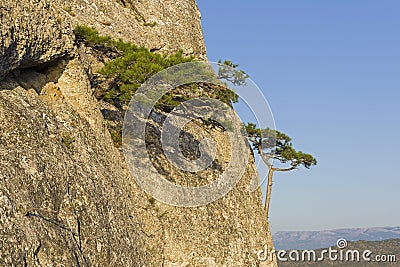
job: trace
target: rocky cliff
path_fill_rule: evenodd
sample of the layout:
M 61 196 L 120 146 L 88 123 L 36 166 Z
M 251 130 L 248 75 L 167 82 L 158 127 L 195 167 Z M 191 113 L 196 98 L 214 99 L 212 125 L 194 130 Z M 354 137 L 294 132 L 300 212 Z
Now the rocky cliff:
M 3 0 L 0 10 L 1 35 L 0 54 L 0 266 L 230 266 L 276 266 L 276 262 L 259 263 L 256 253 L 267 244 L 272 248 L 272 242 L 268 224 L 262 209 L 260 191 L 249 194 L 248 186 L 256 173 L 254 163 L 249 164 L 244 176 L 233 190 L 223 198 L 206 206 L 191 208 L 174 207 L 157 202 L 140 189 L 128 171 L 122 154 L 114 145 L 102 113 L 103 104 L 94 97 L 90 73 L 95 67 L 85 47 L 78 47 L 72 29 L 77 23 L 93 26 L 103 33 L 145 46 L 152 50 L 167 53 L 183 49 L 185 54 L 205 59 L 205 51 L 200 22 L 200 15 L 194 0 L 165 1 L 97 0 L 91 1 L 26 0 L 17 2 Z M 213 135 L 224 146 L 223 132 L 200 125 L 206 135 Z M 166 159 L 160 154 L 156 161 L 167 169 Z M 171 172 L 169 177 L 179 181 L 180 174 Z

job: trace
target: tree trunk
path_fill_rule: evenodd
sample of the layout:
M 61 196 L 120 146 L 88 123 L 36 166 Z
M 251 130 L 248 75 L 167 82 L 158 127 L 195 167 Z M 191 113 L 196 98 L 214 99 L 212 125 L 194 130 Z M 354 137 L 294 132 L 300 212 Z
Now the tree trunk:
M 273 170 L 272 166 L 269 166 L 268 177 L 268 181 L 266 194 L 266 198 L 265 205 L 264 207 L 268 218 L 269 214 L 270 200 L 271 199 L 272 183 L 273 174 L 274 170 Z

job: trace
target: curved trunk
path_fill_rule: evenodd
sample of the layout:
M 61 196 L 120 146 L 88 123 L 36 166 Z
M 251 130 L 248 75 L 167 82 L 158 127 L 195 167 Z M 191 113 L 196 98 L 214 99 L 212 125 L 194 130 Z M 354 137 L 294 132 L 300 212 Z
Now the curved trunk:
M 268 181 L 266 194 L 266 198 L 265 205 L 264 207 L 268 218 L 269 214 L 270 200 L 271 199 L 272 183 L 273 174 L 274 170 L 273 170 L 272 166 L 269 166 L 268 177 Z

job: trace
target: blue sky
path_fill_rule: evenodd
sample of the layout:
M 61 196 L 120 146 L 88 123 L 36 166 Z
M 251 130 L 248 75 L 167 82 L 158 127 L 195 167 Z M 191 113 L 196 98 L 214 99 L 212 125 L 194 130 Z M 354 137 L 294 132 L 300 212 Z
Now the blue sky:
M 311 170 L 298 170 L 294 172 L 276 175 L 272 195 L 270 217 L 272 231 L 289 230 L 316 230 L 355 227 L 400 226 L 400 161 L 400 2 L 396 0 L 356 0 L 318 1 L 314 0 L 256 1 L 252 0 L 246 1 L 224 0 L 212 1 L 198 0 L 209 61 L 228 59 L 240 65 L 261 89 L 269 101 L 277 128 L 291 136 L 295 147 L 316 156 L 319 164 Z

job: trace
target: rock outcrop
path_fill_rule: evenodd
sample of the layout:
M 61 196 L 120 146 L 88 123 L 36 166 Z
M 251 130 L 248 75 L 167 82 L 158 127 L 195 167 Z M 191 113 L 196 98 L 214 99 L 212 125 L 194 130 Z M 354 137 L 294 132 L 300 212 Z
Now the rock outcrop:
M 68 55 L 73 49 L 73 35 L 71 25 L 63 20 L 63 13 L 48 1 L 25 1 L 21 3 L 20 1 L 2 1 L 0 9 L 1 36 L 0 43 L 0 79 L 11 70 L 18 68 L 25 68 L 47 63 L 64 56 Z
M 90 26 L 94 26 L 102 35 L 110 35 L 116 38 L 120 38 L 148 48 L 153 51 L 159 51 L 165 53 L 174 52 L 181 49 L 188 55 L 194 55 L 198 58 L 205 59 L 206 50 L 204 44 L 200 19 L 200 13 L 197 7 L 195 0 L 164 0 L 160 1 L 148 0 L 116 0 L 112 1 L 96 0 L 89 1 L 85 0 L 73 0 L 69 1 L 55 0 L 56 4 L 63 10 L 66 18 L 71 20 L 75 24 L 80 24 Z
M 172 207 L 156 201 L 142 191 L 131 176 L 121 153 L 114 145 L 100 109 L 101 105 L 94 96 L 87 69 L 91 67 L 82 53 L 83 49 L 77 47 L 71 30 L 76 23 L 94 26 L 101 32 L 163 52 L 171 52 L 180 49 L 199 58 L 206 58 L 200 23 L 200 15 L 193 0 L 165 1 L 135 1 L 99 0 L 91 1 L 25 0 L 17 4 L 13 1 L 5 1 L 0 8 L 1 32 L 0 57 L 0 265 L 5 266 L 72 266 L 276 266 L 276 262 L 260 264 L 256 253 L 267 245 L 272 249 L 272 241 L 267 220 L 262 209 L 260 190 L 249 194 L 248 187 L 256 171 L 253 162 L 248 166 L 245 175 L 234 189 L 223 198 L 206 206 L 191 208 Z M 222 132 L 204 127 L 204 133 L 219 137 L 222 146 L 226 146 Z M 161 155 L 157 159 L 160 164 L 168 166 Z

